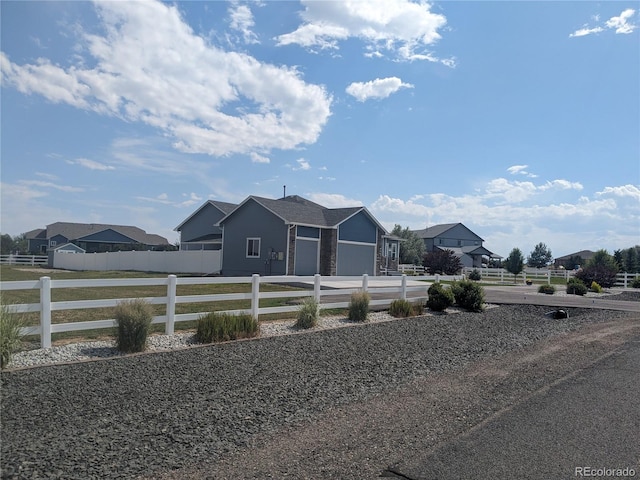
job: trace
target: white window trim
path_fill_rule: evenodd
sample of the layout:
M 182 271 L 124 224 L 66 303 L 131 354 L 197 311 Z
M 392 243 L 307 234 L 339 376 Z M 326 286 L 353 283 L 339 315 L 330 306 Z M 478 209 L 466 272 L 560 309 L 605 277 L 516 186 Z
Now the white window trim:
M 246 258 L 260 258 L 261 241 L 261 237 L 248 237 L 246 240 L 246 246 L 245 250 Z M 257 249 L 258 255 L 249 255 L 249 242 L 251 241 L 257 241 Z

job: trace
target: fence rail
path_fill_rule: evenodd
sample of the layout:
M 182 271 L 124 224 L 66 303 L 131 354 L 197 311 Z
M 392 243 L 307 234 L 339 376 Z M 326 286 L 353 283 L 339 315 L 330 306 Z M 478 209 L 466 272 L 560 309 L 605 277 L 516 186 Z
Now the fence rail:
M 322 309 L 347 308 L 349 304 L 348 298 L 344 301 L 322 302 L 322 297 L 349 296 L 354 292 L 364 290 L 377 295 L 370 302 L 371 306 L 384 306 L 399 298 L 406 299 L 409 293 L 415 299 L 427 297 L 428 283 L 408 286 L 406 275 L 392 279 L 384 277 L 385 285 L 380 287 L 379 280 L 371 280 L 366 274 L 361 277 L 284 276 L 262 277 L 258 276 L 225 278 L 221 277 L 209 278 L 191 277 L 179 278 L 173 274 L 165 278 L 54 280 L 45 276 L 37 280 L 0 282 L 0 291 L 39 290 L 40 303 L 8 305 L 8 310 L 13 313 L 40 313 L 39 325 L 22 328 L 23 335 L 39 335 L 42 349 L 51 347 L 51 337 L 53 333 L 116 327 L 116 319 L 108 319 L 67 323 L 52 323 L 52 311 L 114 307 L 124 299 L 108 299 L 63 301 L 51 302 L 52 289 L 73 288 L 126 287 L 147 286 L 167 286 L 167 296 L 143 298 L 155 305 L 166 305 L 165 315 L 154 316 L 152 324 L 165 324 L 165 334 L 174 335 L 175 323 L 196 320 L 207 312 L 176 314 L 176 305 L 182 303 L 194 303 L 236 300 L 250 300 L 250 308 L 223 311 L 227 313 L 248 313 L 258 320 L 259 315 L 294 312 L 298 310 L 300 306 L 259 307 L 259 299 L 272 298 L 314 297 Z M 231 283 L 251 285 L 251 293 L 232 293 L 177 296 L 177 285 L 210 285 Z M 266 292 L 260 290 L 261 283 L 276 284 L 308 284 L 309 290 L 294 291 L 288 290 Z M 323 282 L 346 282 L 347 288 L 323 289 Z
M 43 265 L 47 265 L 48 261 L 48 256 L 32 255 L 16 255 L 10 254 L 8 255 L 0 255 L 0 264 L 9 265 L 28 265 L 32 266 Z

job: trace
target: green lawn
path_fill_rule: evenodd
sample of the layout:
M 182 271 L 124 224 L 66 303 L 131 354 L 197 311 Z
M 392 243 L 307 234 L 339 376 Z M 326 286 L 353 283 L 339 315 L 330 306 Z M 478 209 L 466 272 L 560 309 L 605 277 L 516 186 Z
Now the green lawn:
M 47 276 L 54 280 L 70 279 L 157 278 L 167 278 L 168 274 L 121 271 L 98 272 L 94 271 L 86 272 L 53 271 L 46 269 L 0 265 L 0 281 L 36 280 L 43 276 Z M 52 302 L 67 301 L 105 299 L 156 297 L 166 296 L 167 287 L 162 285 L 156 286 L 122 287 L 101 287 L 52 289 Z M 113 318 L 113 308 L 94 308 L 88 309 L 52 311 L 52 324 L 106 319 Z M 251 284 L 239 284 L 177 285 L 177 296 L 212 294 L 239 293 L 250 293 Z M 199 303 L 176 304 L 176 314 L 245 309 L 250 308 L 250 300 L 237 300 Z M 10 304 L 39 303 L 39 290 L 19 290 L 2 293 L 3 302 Z M 57 333 L 52 336 L 53 340 L 79 337 L 88 338 L 97 338 L 112 333 L 107 329 Z M 289 305 L 299 301 L 299 298 L 260 299 L 260 307 L 271 307 Z M 285 290 L 298 291 L 304 289 L 278 284 L 267 284 L 260 285 L 261 291 L 281 291 Z M 195 328 L 195 321 L 175 323 L 176 330 L 186 330 Z M 27 324 L 32 325 L 39 324 L 39 313 L 27 314 Z M 166 305 L 154 305 L 155 315 L 163 315 L 166 311 Z M 153 332 L 163 332 L 165 327 L 161 324 L 152 326 Z M 261 315 L 259 320 L 266 321 L 273 320 L 275 316 Z M 282 319 L 282 313 L 277 317 Z

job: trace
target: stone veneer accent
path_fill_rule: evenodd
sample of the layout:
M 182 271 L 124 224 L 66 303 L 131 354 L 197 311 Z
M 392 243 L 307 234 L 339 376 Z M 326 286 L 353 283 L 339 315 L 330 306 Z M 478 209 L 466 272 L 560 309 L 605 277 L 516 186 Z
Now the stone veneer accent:
M 320 274 L 324 276 L 335 276 L 337 271 L 336 261 L 337 253 L 337 229 L 321 229 L 320 262 Z

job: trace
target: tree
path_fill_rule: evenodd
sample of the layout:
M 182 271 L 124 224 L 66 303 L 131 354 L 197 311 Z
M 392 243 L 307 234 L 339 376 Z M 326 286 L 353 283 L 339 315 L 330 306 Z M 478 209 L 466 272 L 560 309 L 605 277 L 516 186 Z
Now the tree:
M 545 267 L 550 264 L 553 259 L 552 253 L 548 247 L 543 243 L 541 242 L 534 247 L 534 248 L 527 259 L 528 266 L 537 268 L 541 268 Z
M 506 270 L 514 275 L 514 281 L 516 280 L 518 275 L 523 272 L 524 268 L 524 256 L 519 248 L 513 248 L 509 255 L 505 260 L 503 265 Z
M 463 268 L 460 260 L 453 251 L 448 249 L 446 250 L 434 250 L 436 251 L 426 253 L 423 258 L 423 265 L 430 274 L 436 274 L 453 275 L 457 273 Z
M 622 265 L 624 266 L 624 270 L 628 273 L 636 273 L 640 272 L 640 262 L 638 252 L 639 247 L 635 246 L 624 251 L 624 261 Z
M 5 255 L 12 253 L 13 247 L 13 240 L 10 235 L 6 234 L 2 234 L 0 237 L 0 254 Z
M 598 283 L 601 287 L 609 288 L 615 285 L 616 281 L 616 276 L 619 270 L 617 263 L 614 257 L 603 249 L 596 252 L 592 258 L 588 260 L 584 268 L 576 273 L 576 278 L 581 279 L 588 287 L 594 282 Z
M 400 254 L 399 256 L 401 264 L 408 264 L 419 265 L 421 262 L 425 251 L 424 241 L 414 232 L 413 232 L 407 227 L 403 229 L 400 225 L 396 224 L 391 234 L 404 240 L 400 244 Z

